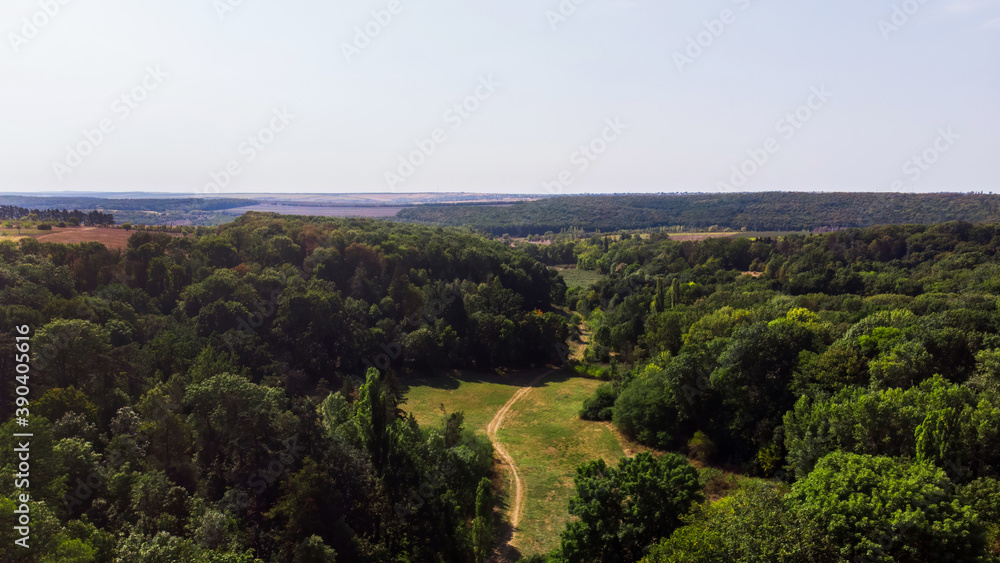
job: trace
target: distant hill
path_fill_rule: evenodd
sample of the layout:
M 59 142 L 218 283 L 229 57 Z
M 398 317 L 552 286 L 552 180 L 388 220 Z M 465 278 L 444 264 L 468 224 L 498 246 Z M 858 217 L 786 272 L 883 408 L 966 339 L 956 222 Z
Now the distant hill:
M 257 200 L 229 198 L 169 197 L 119 197 L 109 198 L 59 194 L 46 197 L 0 194 L 0 218 L 18 218 L 35 211 L 41 219 L 64 221 L 74 213 L 66 210 L 78 210 L 76 216 L 83 212 L 87 217 L 80 219 L 88 224 L 102 224 L 127 223 L 153 225 L 213 225 L 231 221 L 241 213 L 236 208 L 258 204 Z
M 42 197 L 0 194 L 0 204 L 5 205 L 36 209 L 68 208 L 86 210 L 154 211 L 160 212 L 173 211 L 216 211 L 257 204 L 257 200 L 225 198 L 109 198 L 62 196 Z
M 735 230 L 762 231 L 793 231 L 832 228 L 865 227 L 882 224 L 926 224 L 960 220 L 975 222 L 1000 222 L 1000 196 L 977 194 L 823 193 L 767 192 L 762 193 L 670 195 L 620 195 L 564 196 L 502 206 L 465 205 L 425 205 L 402 210 L 396 217 L 404 221 L 449 226 L 466 226 L 499 235 L 523 236 L 579 227 L 587 231 L 607 231 L 675 226 L 698 229 L 714 226 Z
M 408 193 L 390 194 L 368 193 L 304 194 L 271 193 L 265 194 L 228 194 L 224 197 L 192 197 L 179 194 L 132 192 L 122 194 L 98 192 L 73 193 L 61 192 L 35 195 L 23 193 L 0 193 L 0 205 L 23 210 L 22 216 L 36 210 L 41 217 L 46 210 L 73 210 L 111 212 L 118 223 L 154 225 L 216 225 L 230 222 L 247 211 L 273 212 L 285 215 L 301 215 L 393 218 L 400 209 L 417 204 L 483 203 L 500 205 L 544 197 L 536 195 L 454 193 Z

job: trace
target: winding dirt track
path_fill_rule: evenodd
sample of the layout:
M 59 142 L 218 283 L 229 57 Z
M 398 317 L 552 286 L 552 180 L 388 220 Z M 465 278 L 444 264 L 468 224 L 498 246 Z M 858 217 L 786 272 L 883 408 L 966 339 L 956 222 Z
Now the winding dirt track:
M 509 520 L 512 531 L 511 536 L 506 543 L 512 543 L 519 521 L 525 488 L 522 480 L 517 471 L 516 465 L 513 459 L 497 438 L 497 431 L 502 427 L 507 415 L 516 402 L 528 394 L 542 379 L 556 370 L 550 370 L 540 375 L 515 393 L 511 398 L 496 414 L 487 429 L 487 434 L 501 460 L 509 467 L 514 479 L 515 488 L 509 515 Z

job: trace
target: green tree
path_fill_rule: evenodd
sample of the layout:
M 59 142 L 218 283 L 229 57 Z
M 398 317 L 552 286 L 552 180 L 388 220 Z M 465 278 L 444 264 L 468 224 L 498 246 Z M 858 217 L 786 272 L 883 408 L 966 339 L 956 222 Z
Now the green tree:
M 682 516 L 688 513 L 693 503 L 703 500 L 696 470 L 683 457 L 676 454 L 667 454 L 658 458 L 644 451 L 633 458 L 622 458 L 617 468 L 611 467 L 599 460 L 579 466 L 575 478 L 576 494 L 570 501 L 570 513 L 580 519 L 569 523 L 561 538 L 562 557 L 571 562 L 628 562 L 640 560 L 652 544 L 667 537 L 680 525 Z
M 803 563 L 822 560 L 815 545 L 811 544 L 804 534 L 805 524 L 789 511 L 785 503 L 782 487 L 765 481 L 755 479 L 744 482 L 734 493 L 715 502 L 702 504 L 685 520 L 685 525 L 651 550 L 645 563 Z
M 952 484 L 943 471 L 929 464 L 917 462 L 910 463 L 890 458 L 835 452 L 823 458 L 808 476 L 794 485 L 788 499 L 790 509 L 813 526 L 811 530 L 816 542 L 824 547 L 831 557 L 850 560 L 861 558 L 873 561 L 913 562 L 936 561 L 986 561 L 988 557 L 984 530 L 972 508 L 959 502 Z
M 224 373 L 188 387 L 182 403 L 190 412 L 187 423 L 194 435 L 197 462 L 201 468 L 229 482 L 245 481 L 251 472 L 263 467 L 276 455 L 285 448 L 284 440 L 291 436 L 296 417 L 285 410 L 286 399 L 282 390 L 255 384 L 241 376 Z
M 767 446 L 772 439 L 774 428 L 780 425 L 782 416 L 794 405 L 795 399 L 790 387 L 793 371 L 797 364 L 800 352 L 812 344 L 813 335 L 805 324 L 791 319 L 779 319 L 766 324 L 756 323 L 737 327 L 728 346 L 719 359 L 720 366 L 711 376 L 711 386 L 722 395 L 729 421 L 729 433 L 733 442 L 730 447 L 748 454 L 752 452 L 751 447 L 759 451 Z
M 200 554 L 196 545 L 190 540 L 161 531 L 151 537 L 137 531 L 133 531 L 120 540 L 115 553 L 115 563 L 175 563 L 183 561 L 189 561 L 196 562 Z
M 336 524 L 345 516 L 343 503 L 337 487 L 325 469 L 309 456 L 303 460 L 301 469 L 290 473 L 281 483 L 281 496 L 266 516 L 279 522 L 281 545 L 282 549 L 295 553 L 297 558 L 300 548 L 315 554 L 316 549 L 297 545 L 301 538 L 308 538 L 312 536 L 324 536 L 336 528 Z
M 313 535 L 303 540 L 296 548 L 292 563 L 336 563 L 337 555 L 335 550 L 325 545 L 319 536 Z
M 652 311 L 655 313 L 661 313 L 665 311 L 666 305 L 666 300 L 663 279 L 657 279 L 654 299 L 652 307 Z
M 390 435 L 391 428 L 399 414 L 395 398 L 382 382 L 382 377 L 377 368 L 369 368 L 366 375 L 366 381 L 359 389 L 354 418 L 354 422 L 362 447 L 369 452 L 377 470 L 384 470 L 388 462 L 391 442 Z
M 105 363 L 104 355 L 111 350 L 110 335 L 100 326 L 85 320 L 75 319 L 56 319 L 39 329 L 35 338 L 34 346 L 35 352 L 34 360 L 36 369 L 44 376 L 43 381 L 54 387 L 67 387 L 74 385 L 83 388 L 94 396 L 108 391 L 97 386 L 87 384 L 94 376 L 103 375 Z
M 482 563 L 487 560 L 494 547 L 494 501 L 492 489 L 492 483 L 484 477 L 480 482 L 477 491 L 475 517 L 473 521 L 473 542 L 475 559 L 477 563 Z
M 130 503 L 130 514 L 136 530 L 152 535 L 158 532 L 168 532 L 176 536 L 183 535 L 189 512 L 189 497 L 186 490 L 174 484 L 163 472 L 151 471 L 140 474 L 132 488 Z

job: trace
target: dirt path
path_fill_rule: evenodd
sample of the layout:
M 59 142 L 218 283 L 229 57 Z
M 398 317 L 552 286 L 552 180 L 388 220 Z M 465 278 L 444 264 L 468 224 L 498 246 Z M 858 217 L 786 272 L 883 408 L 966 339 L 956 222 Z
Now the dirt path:
M 524 387 L 517 391 L 503 407 L 499 409 L 487 429 L 487 434 L 501 460 L 509 467 L 514 479 L 514 492 L 509 513 L 509 520 L 511 528 L 511 533 L 504 543 L 508 544 L 512 543 L 519 522 L 525 488 L 522 480 L 517 471 L 516 465 L 509 453 L 497 438 L 497 432 L 502 427 L 506 417 L 515 403 L 528 394 L 542 379 L 556 370 L 550 370 L 538 376 Z M 503 553 L 505 545 L 499 550 Z

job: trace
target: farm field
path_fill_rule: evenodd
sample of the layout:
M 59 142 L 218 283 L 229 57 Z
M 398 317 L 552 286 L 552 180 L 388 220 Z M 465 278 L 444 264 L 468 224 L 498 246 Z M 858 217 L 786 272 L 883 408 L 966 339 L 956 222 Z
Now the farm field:
M 288 215 L 337 217 L 354 217 L 387 218 L 393 217 L 404 207 L 372 206 L 304 206 L 273 204 L 260 204 L 229 210 L 241 214 L 249 211 L 273 213 Z
M 63 243 L 68 244 L 86 242 L 99 242 L 111 249 L 126 249 L 128 238 L 137 231 L 132 230 L 128 231 L 123 229 L 98 227 L 71 227 L 63 228 L 55 227 L 50 231 L 45 231 L 30 229 L 21 229 L 19 237 L 16 229 L 0 229 L 0 240 L 11 240 L 16 241 L 21 238 L 32 237 L 42 242 Z
M 35 236 L 40 242 L 66 243 L 99 242 L 112 249 L 126 249 L 128 238 L 136 231 L 127 231 L 123 229 L 119 229 L 96 227 L 80 227 L 78 228 L 54 228 L 50 234 Z
M 514 403 L 496 432 L 497 438 L 514 460 L 524 488 L 524 498 L 518 528 L 512 543 L 524 556 L 549 552 L 559 545 L 559 535 L 568 520 L 568 501 L 574 490 L 573 479 L 577 465 L 600 457 L 615 464 L 625 452 L 619 437 L 605 424 L 583 421 L 578 416 L 583 400 L 591 396 L 601 381 L 576 377 L 565 372 L 555 371 L 545 376 Z M 411 412 L 421 425 L 440 425 L 444 410 L 448 412 L 464 411 L 467 427 L 483 433 L 498 411 L 521 387 L 547 371 L 533 370 L 508 376 L 437 377 L 417 381 L 409 390 L 404 410 Z M 507 494 L 508 508 L 513 487 L 508 472 Z

